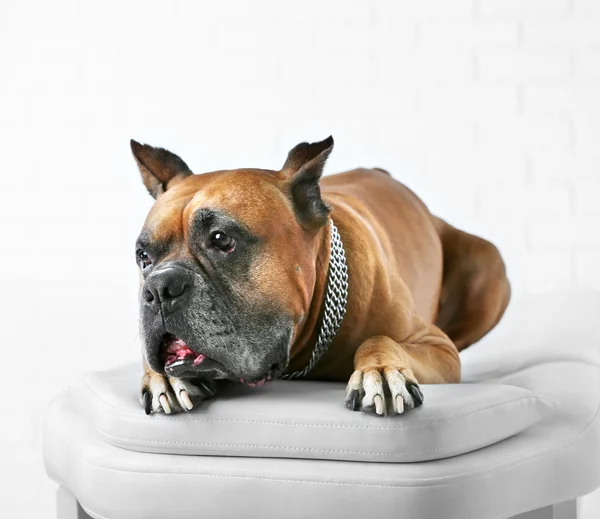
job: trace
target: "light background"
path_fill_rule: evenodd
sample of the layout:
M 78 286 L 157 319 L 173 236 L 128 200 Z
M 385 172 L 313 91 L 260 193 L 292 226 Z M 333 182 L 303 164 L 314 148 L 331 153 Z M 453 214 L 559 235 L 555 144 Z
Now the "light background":
M 106 368 L 138 357 L 136 293 L 138 284 L 132 246 L 151 202 L 141 183 L 127 144 L 130 138 L 173 149 L 197 172 L 239 166 L 278 168 L 293 144 L 334 135 L 337 144 L 328 166 L 329 173 L 360 165 L 384 167 L 416 191 L 436 213 L 458 226 L 491 239 L 502 249 L 516 294 L 570 287 L 600 287 L 600 0 L 304 0 L 296 2 L 162 1 L 99 2 L 3 0 L 0 6 L 0 262 L 3 288 L 0 303 L 3 352 L 0 510 L 7 517 L 53 518 L 53 484 L 44 476 L 39 449 L 41 418 L 50 398 L 81 370 Z M 600 515 L 592 498 L 584 502 L 584 519 Z

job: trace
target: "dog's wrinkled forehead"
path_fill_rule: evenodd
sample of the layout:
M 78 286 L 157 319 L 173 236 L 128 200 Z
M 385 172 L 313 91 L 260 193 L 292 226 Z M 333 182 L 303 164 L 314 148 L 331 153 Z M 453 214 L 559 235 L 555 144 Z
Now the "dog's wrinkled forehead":
M 188 177 L 164 193 L 157 199 L 146 220 L 143 231 L 154 240 L 164 243 L 182 242 L 190 239 L 192 226 L 201 224 L 204 216 L 214 213 L 227 218 L 248 230 L 253 235 L 259 237 L 274 237 L 292 232 L 298 226 L 295 220 L 292 205 L 278 186 L 278 181 L 273 172 L 260 170 L 236 170 L 210 173 Z M 272 214 L 279 214 L 278 218 L 274 219 Z

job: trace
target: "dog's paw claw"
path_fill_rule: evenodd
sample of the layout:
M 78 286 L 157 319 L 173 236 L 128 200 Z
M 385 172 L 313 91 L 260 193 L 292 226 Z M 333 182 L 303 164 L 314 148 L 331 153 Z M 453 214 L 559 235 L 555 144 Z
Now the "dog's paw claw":
M 406 368 L 395 369 L 386 367 L 381 369 L 357 370 L 352 374 L 348 383 L 346 395 L 346 407 L 352 410 L 360 410 L 380 416 L 388 415 L 388 409 L 391 414 L 403 414 L 405 410 L 420 406 L 423 402 L 423 394 L 419 385 L 411 371 Z
M 163 410 L 166 414 L 171 414 L 172 410 L 167 397 L 164 393 L 159 396 L 159 401 L 161 406 Z
M 196 383 L 197 385 L 202 391 L 207 398 L 209 398 L 215 395 L 216 391 L 216 385 L 214 381 L 208 381 L 198 380 Z
M 422 405 L 424 400 L 423 394 L 418 384 L 412 383 L 408 383 L 406 387 L 413 398 L 415 407 L 418 407 Z
M 142 395 L 142 404 L 146 415 L 150 414 L 152 409 L 151 404 L 152 404 L 152 400 L 149 392 L 145 391 L 144 391 Z
M 166 414 L 171 414 L 179 412 L 183 410 L 187 411 L 191 411 L 196 403 L 209 397 L 215 395 L 215 384 L 210 382 L 201 382 L 184 379 L 175 378 L 152 372 L 147 372 L 142 379 L 142 386 L 141 403 L 146 414 L 163 412 Z
M 376 414 L 381 416 L 388 413 L 386 413 L 385 403 L 383 398 L 382 395 L 378 394 L 376 395 L 375 395 L 373 399 L 375 406 L 375 412 Z
M 394 400 L 395 413 L 398 414 L 402 414 L 404 411 L 404 401 L 401 395 L 396 395 L 395 399 Z
M 181 390 L 179 394 L 179 399 L 183 405 L 181 406 L 187 411 L 189 411 L 193 408 L 193 404 L 187 391 L 185 390 Z
M 346 407 L 352 411 L 356 411 L 360 410 L 360 394 L 359 390 L 353 389 L 350 393 L 346 400 Z

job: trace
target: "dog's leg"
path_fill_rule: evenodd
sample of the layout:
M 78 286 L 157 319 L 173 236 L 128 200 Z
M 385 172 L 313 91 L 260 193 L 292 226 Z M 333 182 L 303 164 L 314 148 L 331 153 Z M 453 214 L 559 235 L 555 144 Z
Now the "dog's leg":
M 404 410 L 420 406 L 423 402 L 423 394 L 419 383 L 455 383 L 460 381 L 460 362 L 457 349 L 444 333 L 435 326 L 430 325 L 411 335 L 401 342 L 397 342 L 386 336 L 374 336 L 363 342 L 356 352 L 354 359 L 355 370 L 348 383 L 346 395 L 346 404 L 349 409 L 374 413 L 378 415 L 387 414 L 388 410 L 392 414 L 402 414 Z
M 155 372 L 144 363 L 144 374 L 142 378 L 140 401 L 145 410 L 146 414 L 153 412 L 164 412 L 167 414 L 178 412 L 182 410 L 190 411 L 193 407 L 195 403 L 214 395 L 215 390 L 206 383 L 199 380 L 194 380 L 171 377 Z
M 459 230 L 438 218 L 433 219 L 443 246 L 444 263 L 443 270 L 443 282 L 438 315 L 435 323 L 450 337 L 459 351 L 478 341 L 498 323 L 507 307 L 511 291 L 504 262 L 497 248 L 491 243 L 481 238 Z

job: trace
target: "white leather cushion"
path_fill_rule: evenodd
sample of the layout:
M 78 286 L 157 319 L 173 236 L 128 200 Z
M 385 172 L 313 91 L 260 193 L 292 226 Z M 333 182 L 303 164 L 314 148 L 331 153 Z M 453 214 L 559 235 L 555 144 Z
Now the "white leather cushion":
M 347 460 L 378 462 L 412 462 L 441 459 L 473 451 L 508 438 L 528 428 L 550 413 L 555 407 L 553 401 L 520 387 L 498 384 L 424 385 L 425 405 L 400 416 L 378 417 L 350 411 L 344 407 L 344 384 L 306 381 L 277 381 L 261 388 L 232 385 L 214 399 L 203 403 L 190 413 L 167 416 L 163 414 L 145 415 L 138 401 L 141 371 L 132 365 L 114 370 L 84 374 L 76 385 L 67 390 L 68 397 L 77 410 L 86 414 L 90 423 L 106 441 L 116 446 L 138 451 L 177 454 Z

